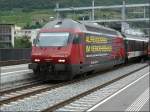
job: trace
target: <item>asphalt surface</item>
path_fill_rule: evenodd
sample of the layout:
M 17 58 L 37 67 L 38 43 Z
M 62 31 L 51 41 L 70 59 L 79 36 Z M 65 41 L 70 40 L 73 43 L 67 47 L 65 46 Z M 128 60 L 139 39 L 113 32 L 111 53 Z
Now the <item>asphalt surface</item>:
M 107 100 L 107 101 L 100 105 L 92 111 L 127 111 L 130 107 L 130 110 L 133 110 L 139 108 L 140 111 L 149 111 L 149 100 L 146 100 L 144 103 L 144 99 L 148 99 L 145 95 L 141 95 L 144 94 L 145 90 L 149 89 L 149 75 L 147 75 L 147 76 L 141 79 L 127 88 L 110 99 Z M 140 99 L 138 103 L 137 100 L 137 99 Z M 149 91 L 147 92 L 149 93 Z M 147 95 L 149 96 L 149 94 Z M 144 71 L 143 72 L 144 74 Z
M 28 64 L 20 64 L 18 65 L 6 66 L 0 67 L 0 88 L 2 89 L 13 88 L 17 86 L 18 85 L 20 85 L 26 83 L 28 80 L 33 78 L 34 76 L 32 72 L 33 71 L 28 69 Z
M 149 104 L 150 106 L 149 100 L 141 109 L 140 111 L 143 112 L 149 110 Z
M 1 67 L 1 72 L 2 74 L 10 72 L 11 73 L 12 71 L 12 73 L 16 71 L 19 71 L 28 70 L 28 64 L 19 64 L 19 65 L 5 66 Z

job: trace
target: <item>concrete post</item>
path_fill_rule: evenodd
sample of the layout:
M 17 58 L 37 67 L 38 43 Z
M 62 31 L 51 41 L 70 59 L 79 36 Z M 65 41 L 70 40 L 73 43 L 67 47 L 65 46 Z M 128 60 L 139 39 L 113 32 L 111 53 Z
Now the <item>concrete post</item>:
M 93 0 L 92 1 L 92 19 L 94 22 L 95 18 L 95 10 L 94 9 L 95 5 L 95 1 Z
M 15 35 L 14 37 L 15 29 L 15 25 L 10 25 L 11 29 L 11 44 L 13 48 L 14 46 L 14 41 Z
M 144 18 L 146 18 L 146 9 L 145 6 L 143 10 L 144 10 L 143 14 L 144 12 Z
M 126 5 L 125 0 L 123 0 L 122 15 L 122 19 L 121 28 L 122 32 L 125 32 L 125 28 L 124 27 L 126 19 Z
M 56 19 L 59 19 L 59 11 L 56 11 Z M 56 9 L 59 9 L 59 3 L 56 3 Z
M 123 0 L 123 4 L 122 11 L 122 20 L 125 21 L 126 19 L 126 8 L 125 4 L 126 6 L 125 0 Z

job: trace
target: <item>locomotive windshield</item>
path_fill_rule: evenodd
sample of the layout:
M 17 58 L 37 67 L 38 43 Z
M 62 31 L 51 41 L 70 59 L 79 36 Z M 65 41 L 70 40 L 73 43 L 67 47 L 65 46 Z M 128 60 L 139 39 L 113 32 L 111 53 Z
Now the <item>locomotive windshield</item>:
M 40 33 L 36 44 L 38 46 L 44 47 L 45 46 L 57 46 L 55 47 L 59 46 L 57 47 L 62 46 L 63 46 L 67 45 L 69 36 L 69 33 L 63 33 L 65 32 L 61 33 Z

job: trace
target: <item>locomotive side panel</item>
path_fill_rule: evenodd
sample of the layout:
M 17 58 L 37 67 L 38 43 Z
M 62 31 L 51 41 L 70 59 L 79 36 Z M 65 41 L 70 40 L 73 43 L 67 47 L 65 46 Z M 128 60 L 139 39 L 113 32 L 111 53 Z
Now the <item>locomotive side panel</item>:
M 86 34 L 84 38 L 84 44 L 85 48 L 84 49 L 85 57 L 85 61 L 84 65 L 85 71 L 99 71 L 110 68 L 117 64 L 123 63 L 125 59 L 125 52 L 123 43 L 123 38 L 120 38 L 116 36 L 112 36 L 103 34 L 99 34 L 87 33 Z
M 100 35 L 86 34 L 85 39 L 85 60 L 88 65 L 101 63 L 103 62 L 104 64 L 107 60 L 108 61 L 110 55 L 112 51 L 112 38 L 111 38 L 107 36 Z
M 113 56 L 115 63 L 114 61 L 114 65 L 116 65 L 120 64 L 125 63 L 126 52 L 125 49 L 125 44 L 123 43 L 125 43 L 122 36 L 121 35 L 117 36 L 117 37 L 113 39 L 113 43 L 112 47 L 113 45 L 112 58 Z
M 70 54 L 70 58 L 69 56 L 70 62 L 71 71 L 72 73 L 70 74 L 74 77 L 76 75 L 81 73 L 82 65 L 84 59 L 83 58 L 83 44 L 82 44 L 80 35 L 78 33 L 74 33 L 73 36 L 72 44 Z

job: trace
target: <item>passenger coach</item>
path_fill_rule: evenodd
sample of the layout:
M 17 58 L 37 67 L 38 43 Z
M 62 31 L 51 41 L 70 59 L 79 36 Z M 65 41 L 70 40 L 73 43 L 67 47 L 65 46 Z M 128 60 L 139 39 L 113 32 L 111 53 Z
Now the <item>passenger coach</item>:
M 148 55 L 148 51 L 147 53 L 148 49 L 148 38 L 145 38 L 144 36 L 133 34 L 127 34 L 123 37 L 125 37 L 124 41 L 125 39 L 126 53 L 126 59 L 129 60 L 135 58 L 137 58 L 142 59 L 147 57 Z

